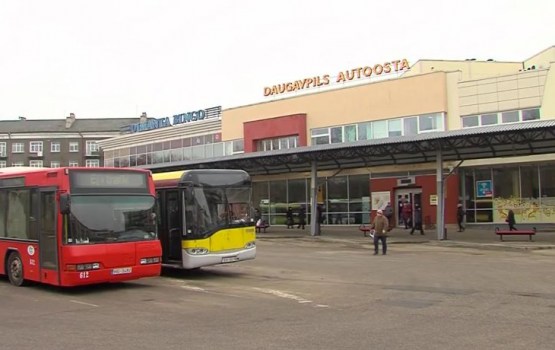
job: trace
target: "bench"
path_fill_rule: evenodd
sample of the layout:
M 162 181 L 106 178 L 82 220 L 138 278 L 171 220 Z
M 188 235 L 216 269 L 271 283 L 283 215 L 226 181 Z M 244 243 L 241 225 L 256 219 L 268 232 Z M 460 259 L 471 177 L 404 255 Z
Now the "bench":
M 502 230 L 498 228 L 500 227 L 496 227 L 495 231 L 497 235 L 498 235 L 500 236 L 500 240 L 503 241 L 503 236 L 506 235 L 527 235 L 529 236 L 529 240 L 532 241 L 532 236 L 536 234 L 536 229 L 534 226 L 532 229 L 526 230 Z
M 255 225 L 256 232 L 260 233 L 261 231 L 260 232 L 261 228 L 265 234 L 266 233 L 266 229 L 271 226 L 267 223 L 265 222 L 260 225 Z
M 359 226 L 359 230 L 362 232 L 364 237 L 369 237 L 370 235 L 371 237 L 370 232 L 373 231 L 373 230 L 371 226 L 362 224 L 362 225 Z

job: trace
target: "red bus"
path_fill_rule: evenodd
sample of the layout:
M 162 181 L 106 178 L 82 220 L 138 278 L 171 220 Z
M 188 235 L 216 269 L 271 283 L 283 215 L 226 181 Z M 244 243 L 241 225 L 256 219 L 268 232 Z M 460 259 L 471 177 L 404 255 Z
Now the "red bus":
M 132 280 L 144 277 L 161 275 L 161 246 L 156 232 L 155 189 L 150 171 L 139 169 L 105 168 L 4 168 L 0 169 L 0 274 L 6 274 L 13 285 L 20 286 L 29 280 L 59 286 L 71 286 Z

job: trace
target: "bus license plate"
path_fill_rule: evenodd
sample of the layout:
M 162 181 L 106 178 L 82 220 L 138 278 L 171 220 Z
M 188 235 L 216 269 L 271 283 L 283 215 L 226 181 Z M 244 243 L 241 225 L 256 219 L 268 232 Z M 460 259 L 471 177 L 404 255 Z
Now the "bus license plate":
M 222 263 L 226 263 L 235 262 L 239 260 L 237 256 L 232 256 L 234 257 L 223 257 L 222 259 Z
M 125 268 L 116 268 L 112 270 L 112 273 L 113 275 L 128 274 L 132 272 L 132 268 L 131 267 L 127 267 Z

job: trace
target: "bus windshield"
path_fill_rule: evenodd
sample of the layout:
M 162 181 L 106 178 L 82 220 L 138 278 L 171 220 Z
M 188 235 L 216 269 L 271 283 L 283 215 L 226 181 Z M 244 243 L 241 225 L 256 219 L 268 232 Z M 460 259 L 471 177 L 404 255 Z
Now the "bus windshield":
M 150 240 L 156 239 L 156 228 L 155 200 L 154 196 L 138 195 L 131 196 L 121 195 L 116 196 L 96 195 L 72 195 L 71 200 L 71 211 L 69 215 L 69 228 L 64 241 L 69 244 L 88 244 Z
M 187 199 L 186 214 L 187 238 L 194 238 L 204 237 L 222 228 L 228 227 L 250 225 L 254 224 L 251 211 L 250 198 L 250 187 L 195 187 L 193 191 L 193 196 Z

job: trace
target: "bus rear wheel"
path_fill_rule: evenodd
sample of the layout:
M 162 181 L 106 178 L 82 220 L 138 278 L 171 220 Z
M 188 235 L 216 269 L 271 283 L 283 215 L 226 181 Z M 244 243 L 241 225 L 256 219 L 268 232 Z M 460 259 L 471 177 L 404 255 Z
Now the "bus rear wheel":
M 23 264 L 20 255 L 16 252 L 12 252 L 9 256 L 7 266 L 7 272 L 9 279 L 10 283 L 15 286 L 22 286 L 24 283 L 24 273 Z

